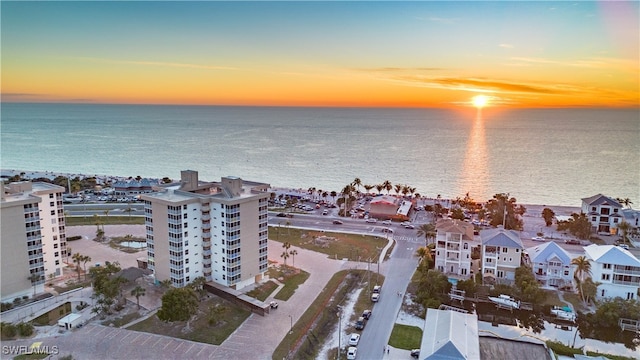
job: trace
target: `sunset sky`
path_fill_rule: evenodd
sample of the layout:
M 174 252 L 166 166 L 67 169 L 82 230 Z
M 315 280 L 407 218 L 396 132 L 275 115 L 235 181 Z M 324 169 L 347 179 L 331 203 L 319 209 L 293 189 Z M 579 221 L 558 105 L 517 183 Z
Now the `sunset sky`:
M 487 95 L 488 106 L 542 107 L 638 107 L 640 103 L 640 31 L 638 2 L 332 2 L 1 2 L 1 81 L 2 101 L 238 105 L 439 107 L 470 106 L 473 95 Z

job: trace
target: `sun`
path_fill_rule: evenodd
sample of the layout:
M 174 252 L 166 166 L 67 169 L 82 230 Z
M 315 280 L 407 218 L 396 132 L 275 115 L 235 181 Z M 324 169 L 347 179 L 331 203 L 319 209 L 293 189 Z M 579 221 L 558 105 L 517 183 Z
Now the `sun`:
M 482 108 L 488 105 L 489 101 L 489 97 L 488 97 L 484 95 L 477 95 L 473 97 L 472 100 L 473 105 L 477 108 Z

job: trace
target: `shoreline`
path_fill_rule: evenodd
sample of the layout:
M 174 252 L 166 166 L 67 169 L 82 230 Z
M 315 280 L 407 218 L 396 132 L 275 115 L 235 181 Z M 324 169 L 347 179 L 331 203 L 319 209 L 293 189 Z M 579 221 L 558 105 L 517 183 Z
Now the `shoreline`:
M 59 176 L 67 177 L 72 179 L 76 177 L 83 179 L 89 177 L 95 177 L 97 185 L 103 185 L 107 182 L 123 181 L 131 178 L 127 176 L 119 176 L 100 174 L 91 174 L 69 173 L 49 171 L 37 171 L 27 170 L 5 169 L 0 170 L 0 175 L 3 179 L 24 173 L 24 177 L 30 180 L 41 178 L 47 178 L 52 180 Z M 564 215 L 569 216 L 573 213 L 581 210 L 580 206 L 557 205 L 543 204 L 518 204 L 524 206 L 527 210 L 524 216 L 532 216 L 531 214 L 536 213 L 541 214 L 543 208 L 547 207 L 551 209 L 558 215 Z M 298 188 L 291 186 L 277 186 L 271 185 L 270 189 L 292 192 L 297 192 L 303 194 L 307 194 L 306 189 Z M 424 200 L 434 200 L 433 198 L 423 197 Z M 450 201 L 453 199 L 444 199 L 443 197 L 442 201 Z M 160 180 L 156 178 L 149 178 L 147 179 Z

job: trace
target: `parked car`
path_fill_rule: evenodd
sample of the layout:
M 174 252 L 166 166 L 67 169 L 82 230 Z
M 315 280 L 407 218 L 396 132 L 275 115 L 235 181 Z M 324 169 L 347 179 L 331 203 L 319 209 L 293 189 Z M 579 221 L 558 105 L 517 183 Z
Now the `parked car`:
M 344 223 L 340 220 L 333 220 L 333 224 L 337 224 L 339 225 Z
M 376 223 L 377 221 L 377 219 L 373 218 L 367 218 L 365 221 L 368 223 Z
M 534 241 L 539 241 L 544 242 L 547 240 L 543 237 L 538 236 L 534 237 L 531 239 Z
M 287 215 L 286 214 L 281 212 L 282 213 L 278 213 L 277 216 L 278 217 L 286 217 Z
M 326 210 L 323 210 L 322 215 L 328 215 L 328 210 L 324 209 Z
M 349 341 L 349 345 L 356 346 L 357 346 L 360 338 L 360 334 L 354 333 L 350 335 Z
M 619 247 L 625 249 L 625 250 L 629 250 L 629 246 L 626 244 L 623 244 L 619 245 Z
M 371 317 L 372 313 L 372 311 L 367 309 L 368 310 L 364 310 L 362 314 L 362 317 L 367 320 Z
M 375 293 L 380 293 L 381 291 L 381 286 L 379 285 L 375 285 L 373 288 L 372 292 Z
M 378 293 L 374 293 L 373 295 L 372 293 L 371 300 L 373 302 L 378 302 L 380 297 L 380 294 Z
M 419 358 L 420 350 L 418 349 L 414 349 L 412 350 L 411 350 L 410 354 L 412 358 L 417 358 L 415 359 Z
M 363 317 L 359 317 L 355 325 L 355 329 L 360 330 L 364 329 L 365 323 L 365 318 Z
M 356 358 L 357 352 L 357 348 L 352 346 L 348 348 L 347 355 L 347 359 L 350 360 L 355 360 Z
M 580 245 L 582 244 L 580 240 L 572 239 L 570 239 L 565 241 L 566 244 L 575 245 Z
M 384 225 L 392 225 L 392 221 L 390 220 L 386 220 L 381 223 Z

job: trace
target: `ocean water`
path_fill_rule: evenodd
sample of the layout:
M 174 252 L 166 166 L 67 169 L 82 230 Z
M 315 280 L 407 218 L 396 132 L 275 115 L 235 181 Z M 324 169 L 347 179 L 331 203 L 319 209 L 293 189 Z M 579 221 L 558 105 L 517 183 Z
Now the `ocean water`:
M 519 203 L 579 206 L 581 198 L 601 193 L 614 197 L 630 198 L 636 205 L 640 204 L 640 118 L 638 110 L 572 109 L 485 110 L 483 113 L 430 109 L 243 107 L 3 103 L 0 112 L 1 168 L 105 175 L 179 178 L 181 169 L 199 170 L 201 179 L 212 181 L 231 175 L 276 186 L 339 191 L 358 176 L 364 184 L 376 185 L 386 180 L 415 187 L 422 196 L 451 198 L 462 197 L 468 192 L 476 200 L 485 201 L 494 194 L 505 192 L 517 198 Z

